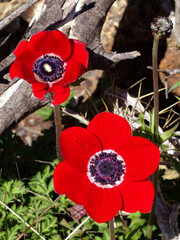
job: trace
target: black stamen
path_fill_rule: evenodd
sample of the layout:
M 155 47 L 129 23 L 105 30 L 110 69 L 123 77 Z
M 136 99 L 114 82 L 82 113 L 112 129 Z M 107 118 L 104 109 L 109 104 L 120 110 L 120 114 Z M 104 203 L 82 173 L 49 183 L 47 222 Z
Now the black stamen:
M 64 63 L 59 57 L 55 56 L 48 55 L 44 55 L 44 56 L 37 59 L 34 64 L 34 68 L 32 71 L 39 76 L 39 78 L 43 80 L 45 82 L 52 82 L 62 77 L 64 72 L 65 72 Z

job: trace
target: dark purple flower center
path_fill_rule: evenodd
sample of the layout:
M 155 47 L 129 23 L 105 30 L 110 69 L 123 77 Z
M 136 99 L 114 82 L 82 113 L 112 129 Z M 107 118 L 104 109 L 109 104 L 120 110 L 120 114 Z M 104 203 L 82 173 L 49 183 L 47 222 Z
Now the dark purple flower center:
M 63 74 L 65 71 L 64 63 L 59 57 L 50 55 L 45 55 L 35 60 L 33 68 L 34 66 L 33 72 L 38 75 L 40 79 L 45 82 L 52 82 L 60 78 L 62 78 Z
M 97 185 L 97 186 L 105 188 L 110 188 L 119 184 L 123 181 L 126 170 L 125 163 L 122 157 L 112 150 L 104 150 L 93 155 L 90 159 L 88 165 L 88 173 L 87 173 L 89 180 Z

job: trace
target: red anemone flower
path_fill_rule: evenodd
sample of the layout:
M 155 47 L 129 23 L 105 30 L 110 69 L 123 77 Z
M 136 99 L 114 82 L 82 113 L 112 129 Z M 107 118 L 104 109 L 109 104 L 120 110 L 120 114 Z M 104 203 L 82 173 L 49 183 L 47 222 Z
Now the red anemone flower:
M 88 66 L 89 54 L 85 48 L 85 44 L 77 40 L 72 39 L 68 39 L 65 34 L 64 34 L 58 30 L 52 31 L 42 31 L 32 36 L 29 41 L 22 41 L 17 47 L 14 52 L 16 58 L 10 69 L 10 78 L 18 77 L 23 79 L 32 84 L 32 89 L 35 96 L 40 99 L 44 99 L 44 94 L 48 92 L 54 92 L 54 97 L 53 104 L 56 105 L 61 103 L 67 100 L 70 94 L 70 89 L 68 85 L 69 84 L 77 80 L 77 78 L 81 75 L 86 71 Z
M 125 119 L 115 114 L 103 112 L 99 114 L 91 121 L 86 129 L 79 127 L 75 127 L 69 128 L 63 131 L 60 137 L 60 145 L 62 154 L 64 161 L 59 163 L 56 168 L 54 174 L 54 185 L 55 191 L 59 194 L 64 194 L 75 203 L 83 206 L 90 217 L 97 222 L 101 223 L 111 220 L 117 214 L 120 209 L 130 213 L 138 211 L 142 213 L 150 212 L 154 197 L 154 189 L 152 184 L 148 177 L 157 169 L 159 162 L 160 152 L 157 146 L 145 138 L 139 137 L 132 137 L 130 125 Z

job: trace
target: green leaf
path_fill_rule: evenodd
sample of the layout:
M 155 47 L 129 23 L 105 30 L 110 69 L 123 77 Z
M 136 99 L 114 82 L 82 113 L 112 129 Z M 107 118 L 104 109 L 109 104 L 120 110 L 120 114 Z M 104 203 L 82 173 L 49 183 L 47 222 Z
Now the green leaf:
M 139 227 L 144 225 L 146 221 L 145 219 L 137 218 L 135 220 L 134 218 L 132 222 L 131 220 L 131 223 L 129 227 L 130 228 L 133 230 L 140 228 Z
M 5 239 L 6 233 L 3 231 L 4 232 L 0 232 L 0 239 Z
M 17 208 L 16 209 L 16 204 L 13 204 L 11 208 L 17 215 L 22 216 L 22 214 L 26 213 L 27 211 L 26 207 L 21 205 Z M 8 219 L 13 219 L 17 221 L 17 219 L 18 219 L 16 215 L 11 212 L 9 212 L 8 215 Z
M 6 191 L 7 193 L 11 193 L 13 181 L 12 180 L 10 181 L 4 181 L 3 186 L 2 184 L 2 189 Z
M 142 234 L 141 230 L 140 229 L 136 229 L 132 231 L 129 231 L 125 238 L 125 239 L 130 240 L 137 240 L 141 238 Z
M 39 115 L 43 117 L 43 121 L 44 119 L 45 121 L 50 119 L 51 116 L 53 112 L 53 109 L 50 107 L 46 107 L 48 106 L 44 107 L 40 109 L 35 112 L 36 115 Z
M 127 218 L 129 219 L 140 218 L 142 214 L 138 211 L 137 212 L 129 214 L 129 216 Z
M 173 90 L 178 87 L 180 87 L 180 81 L 179 81 L 174 84 L 169 88 L 168 93 L 169 93 Z
M 49 218 L 48 218 L 44 221 L 42 221 L 41 228 L 41 233 L 44 233 L 42 234 L 47 233 L 52 234 L 52 230 L 57 226 L 57 218 L 53 216 L 49 216 Z
M 26 193 L 26 191 L 24 188 L 23 190 L 24 184 L 22 181 L 15 180 L 12 187 L 12 193 L 15 194 L 21 194 Z
M 90 222 L 86 222 L 85 221 L 84 226 L 87 230 L 90 230 L 92 227 L 92 223 Z
M 7 205 L 12 202 L 13 202 L 14 198 L 14 195 L 9 193 L 3 192 L 5 191 L 0 191 L 0 196 L 3 197 L 3 202 Z
M 100 223 L 102 224 L 97 223 L 96 224 L 98 227 L 98 231 L 100 232 L 104 232 L 105 229 L 108 228 L 108 224 L 106 223 Z
M 103 234 L 103 239 L 105 240 L 109 240 L 110 238 L 109 233 L 109 229 L 106 229 Z
M 148 231 L 149 226 L 147 225 L 145 226 L 144 226 L 142 230 L 145 237 L 147 237 Z M 157 228 L 154 224 L 152 229 L 154 232 Z
M 47 188 L 49 194 L 50 192 L 54 191 L 53 178 L 52 178 L 49 183 L 48 186 L 48 190 Z
M 175 97 L 180 101 L 180 97 L 176 96 Z
M 58 233 L 57 235 L 51 236 L 51 240 L 62 240 L 62 239 Z
M 128 229 L 125 231 L 127 232 L 125 238 L 125 239 L 130 240 L 136 240 L 140 239 L 143 233 L 142 229 L 146 226 L 146 222 L 145 215 L 143 215 L 139 212 L 138 211 L 135 213 L 133 213 L 128 216 L 129 219 L 131 219 L 131 222 Z
M 154 127 L 154 107 L 152 110 L 152 113 L 150 113 L 150 122 L 149 127 L 151 131 L 151 132 L 153 135 L 155 130 Z
M 53 177 L 53 175 L 54 171 L 51 171 L 50 166 L 51 165 L 47 165 L 43 172 L 42 177 L 43 175 L 43 179 L 44 181 L 47 180 L 49 178 Z
M 174 127 L 166 131 L 160 135 L 160 137 L 161 143 L 162 143 L 167 140 L 173 135 L 175 131 L 178 127 L 179 123 L 177 123 Z
M 60 222 L 60 225 L 65 227 L 71 230 L 72 230 L 72 228 L 68 222 L 63 218 Z
M 124 236 L 122 234 L 120 237 L 119 235 L 119 240 L 124 240 Z
M 144 114 L 142 112 L 139 114 L 139 118 L 141 123 L 141 129 L 144 130 L 146 129 L 146 125 L 144 119 Z
M 144 225 L 144 224 L 146 221 L 145 217 L 144 219 L 142 215 L 138 210 L 136 213 L 133 213 L 128 216 L 128 218 L 132 219 L 131 220 L 131 223 L 129 227 L 130 228 L 134 230 L 134 229 L 139 227 L 140 226 Z
M 95 240 L 101 240 L 103 239 L 97 236 L 95 236 Z
M 15 225 L 15 227 L 10 227 L 12 228 L 8 229 L 6 233 L 7 233 L 6 238 L 6 240 L 12 240 L 16 239 L 18 232 L 18 231 L 20 228 L 20 226 L 19 225 Z

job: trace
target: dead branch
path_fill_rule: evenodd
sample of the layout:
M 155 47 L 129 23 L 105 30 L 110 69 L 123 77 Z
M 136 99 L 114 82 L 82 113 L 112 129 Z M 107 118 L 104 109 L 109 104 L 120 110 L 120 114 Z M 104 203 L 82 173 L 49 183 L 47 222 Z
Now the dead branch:
M 179 45 L 180 45 L 180 2 L 179 0 L 175 0 L 175 27 L 173 32 Z
M 158 190 L 156 203 L 156 207 L 155 214 L 156 212 L 157 221 L 165 240 L 178 240 L 180 239 L 180 235 L 178 227 L 177 220 L 179 214 L 180 204 L 175 204 L 172 206 L 169 205 L 164 199 L 161 192 L 160 187 Z
M 1 131 L 5 132 L 5 130 L 9 128 L 9 126 L 13 127 L 14 126 L 21 120 L 29 114 L 29 112 L 33 112 L 39 108 L 46 105 L 50 101 L 49 97 L 47 100 L 43 101 L 39 101 L 39 99 L 35 98 L 31 90 L 30 85 L 25 81 L 21 79 L 13 84 L 5 91 L 3 93 L 0 98 L 0 121 Z
M 11 14 L 4 19 L 0 22 L 0 31 L 6 26 L 10 23 L 17 17 L 22 13 L 25 11 L 37 2 L 40 0 L 29 0 L 28 2 L 22 5 L 16 10 Z
M 81 123 L 87 126 L 89 123 L 89 121 L 82 116 L 76 113 L 71 110 L 66 108 L 67 107 L 62 107 L 62 112 L 66 115 L 74 118 L 75 119 L 76 119 Z

